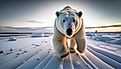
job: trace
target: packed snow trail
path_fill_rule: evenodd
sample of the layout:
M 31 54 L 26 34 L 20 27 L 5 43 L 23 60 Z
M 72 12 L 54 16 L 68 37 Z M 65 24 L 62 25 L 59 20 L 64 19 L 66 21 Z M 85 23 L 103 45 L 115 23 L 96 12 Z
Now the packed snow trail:
M 97 47 L 98 46 L 93 44 L 89 42 L 88 41 L 87 49 L 83 54 L 79 53 L 80 52 L 75 53 L 71 53 L 66 57 L 63 59 L 59 59 L 59 58 L 55 56 L 55 52 L 52 45 L 51 46 L 51 42 L 49 42 L 51 38 L 52 37 L 45 37 L 47 38 L 42 39 L 44 38 L 29 38 L 31 39 L 30 46 L 29 46 L 25 44 L 24 44 L 25 45 L 21 47 L 17 47 L 19 48 L 17 49 L 16 45 L 15 48 L 18 50 L 24 48 L 24 49 L 28 51 L 27 52 L 23 54 L 18 55 L 16 58 L 12 59 L 11 58 L 13 58 L 13 54 L 15 56 L 16 53 L 9 54 L 10 58 L 8 56 L 9 60 L 10 59 L 9 61 L 5 60 L 4 62 L 0 62 L 5 64 L 0 65 L 0 69 L 51 69 L 49 68 L 56 69 L 115 69 L 113 68 L 118 69 L 120 69 L 121 67 L 121 56 L 119 55 L 114 54 L 110 52 L 107 51 L 109 50 L 105 50 Z M 0 54 L 1 57 L 0 58 L 3 59 L 4 59 L 3 56 L 5 57 L 5 55 L 4 54 Z M 24 42 L 24 38 L 23 40 L 20 40 Z M 19 42 L 20 41 L 16 42 L 19 43 Z M 18 52 L 21 53 L 21 52 L 22 51 Z M 91 40 L 87 40 L 89 41 Z M 20 45 L 21 46 L 22 44 Z M 6 61 L 8 62 L 5 62 Z

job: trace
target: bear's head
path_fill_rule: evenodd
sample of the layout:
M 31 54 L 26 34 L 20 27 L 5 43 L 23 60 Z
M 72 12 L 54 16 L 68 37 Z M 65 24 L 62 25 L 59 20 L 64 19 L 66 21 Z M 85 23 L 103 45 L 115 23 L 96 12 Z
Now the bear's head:
M 57 10 L 56 14 L 57 18 L 56 19 L 56 26 L 59 31 L 66 36 L 70 38 L 71 37 L 77 32 L 78 32 L 81 27 L 82 23 L 82 19 L 81 18 L 82 14 L 81 10 L 80 12 L 78 12 L 70 7 L 71 6 L 66 6 L 66 7 L 58 12 Z

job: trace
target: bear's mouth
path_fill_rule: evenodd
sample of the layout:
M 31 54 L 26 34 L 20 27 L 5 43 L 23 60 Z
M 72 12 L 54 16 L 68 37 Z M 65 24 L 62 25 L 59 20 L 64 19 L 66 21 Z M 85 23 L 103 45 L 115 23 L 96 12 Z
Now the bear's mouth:
M 69 27 L 66 31 L 67 35 L 70 36 L 72 35 L 72 29 L 70 28 Z

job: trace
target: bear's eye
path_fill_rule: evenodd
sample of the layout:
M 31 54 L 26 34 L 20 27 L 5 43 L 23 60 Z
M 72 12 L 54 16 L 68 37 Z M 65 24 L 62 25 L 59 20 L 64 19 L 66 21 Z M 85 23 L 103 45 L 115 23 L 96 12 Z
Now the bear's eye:
M 73 19 L 73 22 L 75 22 L 75 19 Z
M 62 21 L 65 22 L 65 19 Z

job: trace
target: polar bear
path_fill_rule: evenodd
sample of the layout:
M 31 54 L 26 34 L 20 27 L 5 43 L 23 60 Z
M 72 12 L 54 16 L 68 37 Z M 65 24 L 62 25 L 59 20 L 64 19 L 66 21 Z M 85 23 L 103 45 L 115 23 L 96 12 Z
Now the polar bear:
M 54 30 L 53 41 L 53 45 L 55 50 L 56 56 L 58 56 L 60 58 L 66 57 L 69 53 L 70 52 L 76 52 L 76 50 L 80 52 L 81 53 L 83 53 L 86 47 L 86 41 L 85 37 L 84 26 L 82 16 L 82 12 L 80 12 L 82 11 L 78 12 L 70 7 L 71 6 L 66 6 L 66 7 L 58 12 L 57 10 L 56 14 L 57 18 L 55 19 Z M 68 39 L 70 39 L 70 46 L 68 46 Z M 77 46 L 76 48 L 75 50 L 75 46 Z

